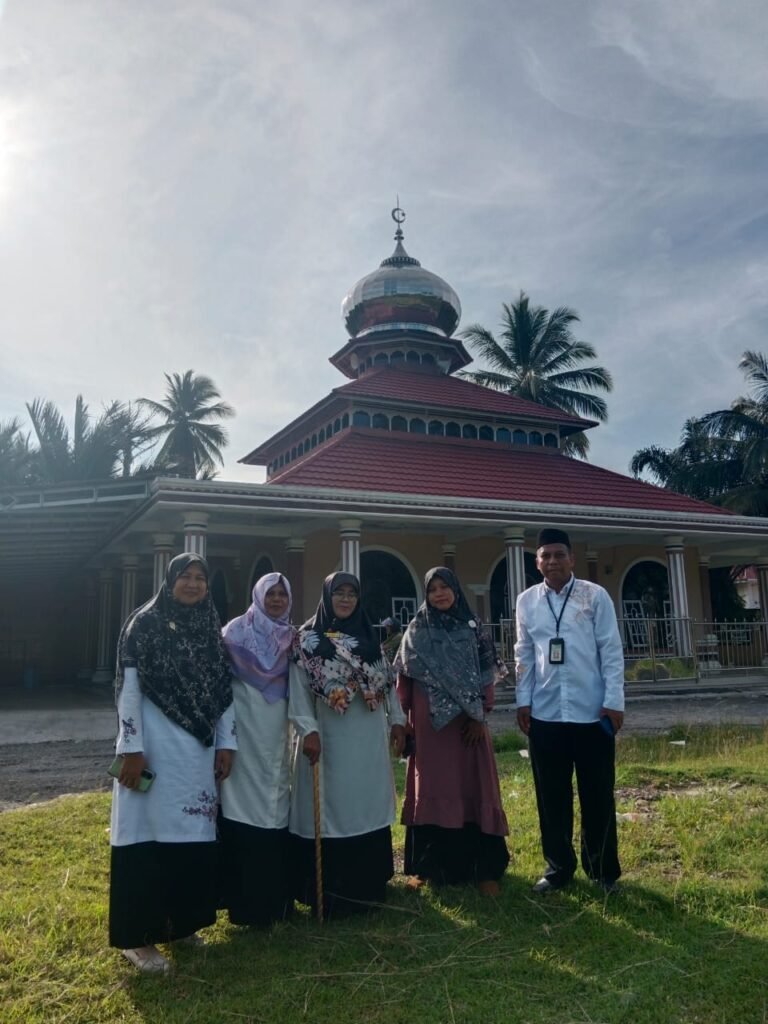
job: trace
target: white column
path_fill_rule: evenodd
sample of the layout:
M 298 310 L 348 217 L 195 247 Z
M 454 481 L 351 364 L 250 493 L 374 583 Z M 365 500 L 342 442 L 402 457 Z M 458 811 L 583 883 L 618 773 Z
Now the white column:
M 206 513 L 184 513 L 184 552 L 196 554 L 206 559 L 206 546 L 209 517 Z
M 153 571 L 153 594 L 157 593 L 164 582 L 168 565 L 171 559 L 175 541 L 174 535 L 169 533 L 153 535 L 153 550 L 154 554 Z
M 504 539 L 506 556 L 507 584 L 509 603 L 509 618 L 514 617 L 517 597 L 525 588 L 524 543 L 524 529 L 516 527 L 512 527 L 504 529 Z
M 137 556 L 131 555 L 122 556 L 122 585 L 121 614 L 120 620 L 123 624 L 136 606 L 136 585 L 139 560 Z
M 671 613 L 674 620 L 674 632 L 676 640 L 676 651 L 679 656 L 686 657 L 691 654 L 691 649 L 689 629 L 689 614 L 685 570 L 683 537 L 679 536 L 669 536 L 665 540 L 668 567 Z
M 360 552 L 361 520 L 345 519 L 339 522 L 341 543 L 341 561 L 342 571 L 351 573 L 360 579 Z
M 104 569 L 99 572 L 99 597 L 97 643 L 97 666 L 93 676 L 93 682 L 104 683 L 112 680 L 113 674 L 111 667 L 112 657 L 112 644 L 111 629 L 113 582 L 113 573 L 111 569 Z

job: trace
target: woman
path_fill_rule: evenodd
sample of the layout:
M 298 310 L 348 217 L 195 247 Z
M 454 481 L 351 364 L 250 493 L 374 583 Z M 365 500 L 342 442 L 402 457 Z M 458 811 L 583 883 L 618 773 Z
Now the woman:
M 274 571 L 260 578 L 252 591 L 252 603 L 245 614 L 230 621 L 222 632 L 236 678 L 233 686 L 239 753 L 231 774 L 221 790 L 222 815 L 220 824 L 225 905 L 233 925 L 266 925 L 286 917 L 292 905 L 287 867 L 290 757 L 288 717 L 288 655 L 295 632 L 290 624 L 291 590 L 287 578 Z
M 208 566 L 200 556 L 185 552 L 170 561 L 164 583 L 157 595 L 125 621 L 119 642 L 116 685 L 119 722 L 117 753 L 123 761 L 113 791 L 111 830 L 110 940 L 140 971 L 165 972 L 171 967 L 154 943 L 181 940 L 201 942 L 196 930 L 215 922 L 217 898 L 215 825 L 218 801 L 216 783 L 229 775 L 235 740 L 231 672 L 218 617 L 208 592 Z M 138 787 L 145 767 L 156 774 L 149 791 Z
M 406 825 L 405 873 L 414 877 L 414 888 L 426 881 L 442 884 L 476 883 L 483 894 L 496 895 L 509 858 L 504 837 L 509 831 L 502 806 L 493 749 L 485 717 L 493 706 L 495 682 L 506 674 L 506 668 L 498 661 L 492 640 L 473 616 L 454 573 L 446 567 L 431 568 L 425 578 L 426 599 L 407 629 L 394 665 L 398 672 L 397 690 L 404 710 L 408 713 L 415 749 L 408 761 L 402 822 Z
M 394 872 L 390 829 L 395 817 L 395 797 L 389 743 L 398 757 L 404 747 L 404 716 L 395 695 L 391 694 L 392 670 L 382 653 L 370 622 L 360 605 L 360 583 L 355 575 L 339 571 L 326 578 L 316 614 L 302 626 L 294 646 L 295 660 L 290 669 L 289 716 L 298 732 L 303 755 L 295 760 L 289 831 L 293 834 L 297 876 L 297 898 L 316 909 L 312 764 L 320 763 L 323 899 L 325 917 L 364 911 L 386 899 L 386 884 Z

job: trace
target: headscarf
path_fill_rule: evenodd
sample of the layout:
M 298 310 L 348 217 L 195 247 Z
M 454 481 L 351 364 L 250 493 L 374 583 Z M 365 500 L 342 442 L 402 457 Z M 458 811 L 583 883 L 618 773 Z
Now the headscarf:
M 137 668 L 140 689 L 167 717 L 208 747 L 213 744 L 217 722 L 232 700 L 232 679 L 230 663 L 224 646 L 219 619 L 209 593 L 195 605 L 185 606 L 173 598 L 173 588 L 179 576 L 191 565 L 198 565 L 209 576 L 207 563 L 198 555 L 184 552 L 170 561 L 164 582 L 157 594 L 128 618 L 123 626 L 118 643 L 116 695 L 121 693 L 126 667 Z
M 259 690 L 266 701 L 271 704 L 288 697 L 288 653 L 293 641 L 294 630 L 289 621 L 292 603 L 291 587 L 287 579 L 279 572 L 271 572 L 261 577 L 254 586 L 252 593 L 252 603 L 244 614 L 231 620 L 222 631 L 225 644 L 230 656 L 235 676 L 245 683 Z M 273 619 L 265 610 L 264 602 L 267 592 L 281 582 L 288 595 L 288 606 L 284 614 L 277 619 Z
M 463 712 L 473 719 L 482 721 L 484 716 L 483 701 L 485 687 L 506 675 L 507 669 L 498 659 L 491 636 L 472 613 L 454 571 L 445 567 L 434 567 L 427 572 L 424 583 L 425 596 L 433 579 L 439 578 L 454 592 L 455 600 L 450 609 L 442 612 L 430 605 L 427 596 L 408 626 L 394 662 L 395 669 L 416 680 L 427 694 L 433 728 L 438 731 Z
M 311 691 L 340 715 L 346 711 L 358 689 L 371 710 L 376 710 L 383 701 L 392 684 L 393 674 L 388 661 L 381 653 L 380 645 L 370 622 L 360 603 L 360 582 L 352 573 L 338 572 L 325 577 L 321 598 L 314 616 L 300 628 L 294 644 L 294 657 L 307 671 Z M 332 605 L 332 594 L 343 585 L 351 585 L 359 598 L 353 614 L 343 619 L 336 618 Z

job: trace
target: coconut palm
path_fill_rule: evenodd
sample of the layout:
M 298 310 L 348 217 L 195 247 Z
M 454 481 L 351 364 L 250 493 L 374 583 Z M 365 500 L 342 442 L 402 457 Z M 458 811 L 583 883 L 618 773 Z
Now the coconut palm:
M 461 376 L 476 383 L 576 415 L 600 421 L 608 419 L 606 401 L 593 391 L 612 391 L 613 381 L 609 371 L 599 365 L 582 366 L 583 361 L 596 358 L 596 351 L 589 343 L 576 340 L 570 328 L 579 321 L 578 313 L 567 307 L 559 307 L 551 312 L 542 307 L 531 306 L 528 296 L 521 291 L 518 301 L 503 305 L 500 341 L 489 330 L 478 324 L 472 324 L 462 332 L 462 336 L 487 364 L 488 369 L 462 372 Z M 590 443 L 582 431 L 569 437 L 563 448 L 569 453 L 585 457 Z
M 14 418 L 5 422 L 0 422 L 0 485 L 16 485 L 34 482 L 34 462 L 35 454 L 30 445 L 29 434 L 22 434 L 21 425 L 18 419 Z
M 106 479 L 114 476 L 120 460 L 121 443 L 125 427 L 125 407 L 118 401 L 111 402 L 96 420 L 92 418 L 82 396 L 78 395 L 76 400 L 74 421 L 71 435 L 61 412 L 54 403 L 37 398 L 27 407 L 38 445 L 35 455 L 36 476 L 40 482 L 50 483 Z
M 155 461 L 155 469 L 174 472 L 186 477 L 210 475 L 223 463 L 222 448 L 226 446 L 228 439 L 225 429 L 215 421 L 234 416 L 234 408 L 222 401 L 217 401 L 221 396 L 212 379 L 189 370 L 182 374 L 164 374 L 167 384 L 164 401 L 160 402 L 145 398 L 139 399 L 139 405 L 148 412 L 161 418 L 163 422 L 148 429 L 148 437 L 165 438 Z

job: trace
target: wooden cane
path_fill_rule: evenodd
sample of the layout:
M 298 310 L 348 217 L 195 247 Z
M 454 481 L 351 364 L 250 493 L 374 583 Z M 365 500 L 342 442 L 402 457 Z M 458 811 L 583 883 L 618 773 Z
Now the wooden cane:
M 323 924 L 323 890 L 322 867 L 321 824 L 320 791 L 319 761 L 312 765 L 313 781 L 314 828 L 315 832 L 315 861 L 317 918 L 319 923 Z

